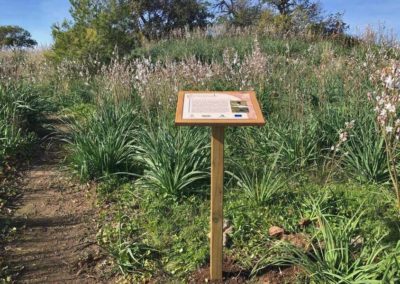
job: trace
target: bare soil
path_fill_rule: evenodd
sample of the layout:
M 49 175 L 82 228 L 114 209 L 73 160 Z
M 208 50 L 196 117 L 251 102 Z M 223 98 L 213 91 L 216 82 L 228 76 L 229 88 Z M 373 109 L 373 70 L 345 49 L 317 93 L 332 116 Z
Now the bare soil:
M 100 271 L 107 270 L 107 262 L 101 249 L 96 245 L 95 200 L 94 188 L 88 184 L 84 185 L 71 179 L 67 172 L 60 167 L 62 154 L 57 144 L 50 144 L 50 148 L 38 147 L 32 163 L 22 174 L 19 183 L 21 196 L 15 205 L 15 210 L 11 219 L 11 226 L 16 228 L 15 237 L 4 246 L 5 259 L 13 273 L 12 278 L 15 283 L 104 283 Z
M 249 271 L 244 270 L 238 265 L 229 257 L 225 256 L 223 262 L 223 282 L 215 282 L 215 283 L 234 284 L 238 284 L 247 283 L 249 276 Z M 208 265 L 202 268 L 201 268 L 196 271 L 189 277 L 188 282 L 193 284 L 198 283 L 213 283 L 210 280 L 210 266 Z

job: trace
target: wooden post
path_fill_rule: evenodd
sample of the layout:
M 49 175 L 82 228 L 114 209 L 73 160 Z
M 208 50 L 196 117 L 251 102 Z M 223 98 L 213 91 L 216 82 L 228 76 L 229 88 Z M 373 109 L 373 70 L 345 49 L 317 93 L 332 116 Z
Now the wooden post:
M 210 277 L 212 281 L 222 281 L 223 245 L 223 187 L 224 165 L 224 126 L 213 126 L 212 129 L 211 154 L 211 209 L 210 224 L 211 228 L 210 243 Z
M 224 127 L 229 126 L 261 126 L 265 125 L 265 121 L 254 91 L 224 91 L 220 92 L 214 91 L 179 91 L 175 120 L 175 125 L 180 126 L 212 126 L 211 157 L 211 204 L 210 225 L 211 229 L 210 238 L 210 279 L 214 282 L 222 282 L 223 248 L 223 189 L 224 167 Z M 207 108 L 216 104 L 220 98 L 230 106 L 230 112 L 223 108 L 220 114 L 213 112 Z

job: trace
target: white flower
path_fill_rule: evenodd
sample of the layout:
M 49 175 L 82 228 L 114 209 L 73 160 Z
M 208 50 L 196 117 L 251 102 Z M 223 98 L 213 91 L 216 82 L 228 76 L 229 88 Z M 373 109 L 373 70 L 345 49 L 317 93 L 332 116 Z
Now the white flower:
M 348 133 L 346 132 L 342 132 L 339 134 L 339 138 L 341 142 L 346 142 L 348 138 Z
M 384 81 L 387 88 L 392 89 L 394 88 L 394 81 L 392 76 L 390 74 L 389 77 L 388 75 Z
M 386 130 L 387 133 L 391 133 L 393 131 L 393 127 L 389 126 L 387 126 L 385 130 Z
M 388 103 L 385 105 L 385 109 L 390 113 L 395 113 L 396 111 L 396 109 L 394 105 L 390 103 Z
M 348 129 L 352 129 L 354 126 L 355 120 L 353 120 L 349 122 L 345 122 L 345 127 Z

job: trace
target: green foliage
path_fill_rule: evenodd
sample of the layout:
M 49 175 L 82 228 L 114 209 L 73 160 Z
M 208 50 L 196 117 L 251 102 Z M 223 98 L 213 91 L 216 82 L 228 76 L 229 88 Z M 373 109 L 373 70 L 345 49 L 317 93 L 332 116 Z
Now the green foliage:
M 139 190 L 129 186 L 122 186 L 113 191 L 117 201 L 117 208 L 111 208 L 104 213 L 104 223 L 99 234 L 100 241 L 110 250 L 124 273 L 134 273 L 131 280 L 135 282 L 147 279 L 156 273 L 168 275 L 169 279 L 181 280 L 188 274 L 206 261 L 208 254 L 207 238 L 208 216 L 209 209 L 205 201 L 194 196 L 187 199 L 182 199 L 180 203 L 162 197 L 149 190 Z M 118 226 L 110 225 L 110 213 L 114 221 Z
M 85 119 L 74 119 L 65 121 L 69 128 L 69 136 L 64 139 L 69 145 L 69 162 L 76 173 L 84 180 L 103 177 L 104 176 L 117 173 L 136 173 L 133 161 L 134 155 L 134 149 L 137 139 L 138 118 L 134 110 L 135 107 L 128 103 L 122 103 L 115 105 L 109 103 L 105 103 Z
M 11 49 L 27 47 L 27 48 L 31 48 L 37 45 L 37 42 L 31 38 L 31 34 L 26 30 L 18 26 L 0 26 L 0 49 L 7 48 L 11 48 Z
M 141 32 L 149 39 L 168 35 L 168 33 L 174 30 L 186 28 L 191 30 L 196 27 L 205 28 L 208 23 L 208 18 L 213 15 L 208 10 L 209 3 L 206 1 L 200 0 L 185 0 L 153 1 L 139 0 L 137 4 L 136 12 L 138 13 L 141 26 Z
M 389 175 L 387 167 L 387 159 L 384 146 L 384 139 L 381 137 L 377 137 L 376 133 L 375 122 L 373 121 L 366 121 L 365 123 L 355 128 L 349 141 L 343 147 L 344 154 L 345 156 L 343 160 L 344 167 L 350 176 L 359 181 L 366 183 L 370 182 L 385 183 L 389 181 Z
M 113 54 L 126 55 L 143 43 L 144 37 L 151 38 L 157 38 L 166 34 L 174 29 L 183 28 L 187 26 L 191 29 L 195 27 L 205 27 L 208 22 L 207 2 L 195 0 L 185 1 L 178 0 L 164 1 L 137 1 L 133 4 L 128 0 L 119 1 L 71 0 L 71 14 L 73 21 L 69 22 L 65 20 L 61 25 L 54 25 L 52 31 L 55 42 L 53 48 L 53 57 L 58 60 L 65 58 L 87 59 L 89 57 L 96 57 L 103 61 L 109 61 Z
M 273 265 L 295 265 L 301 268 L 312 283 L 396 283 L 400 278 L 399 271 L 399 248 L 400 242 L 392 251 L 382 244 L 381 239 L 365 241 L 363 236 L 356 235 L 356 230 L 362 215 L 358 214 L 347 220 L 336 216 L 337 225 L 328 220 L 328 216 L 320 212 L 318 213 L 318 228 L 316 233 L 310 243 L 311 249 L 310 253 L 285 242 L 280 242 L 269 251 L 274 253 L 274 257 L 270 257 L 260 261 Z
M 144 236 L 140 234 L 134 223 L 129 221 L 131 219 L 127 216 L 120 213 L 117 217 L 118 223 L 116 229 L 106 225 L 100 231 L 100 242 L 108 245 L 108 248 L 111 255 L 115 259 L 118 266 L 122 273 L 127 274 L 125 273 L 131 274 L 142 275 L 154 268 L 151 263 L 151 259 L 157 252 L 154 248 L 142 242 Z
M 140 184 L 145 187 L 155 191 L 164 196 L 168 195 L 178 197 L 189 193 L 193 190 L 195 190 L 194 185 L 199 185 L 199 181 L 206 179 L 209 166 L 209 146 L 207 133 L 199 129 L 192 129 L 188 128 L 178 129 L 170 127 L 165 124 L 154 128 L 150 128 L 142 132 L 138 143 L 136 159 L 142 164 L 145 169 L 144 175 L 140 178 Z
M 256 205 L 260 206 L 272 201 L 272 197 L 280 190 L 284 187 L 285 183 L 283 178 L 277 171 L 276 167 L 280 152 L 278 152 L 275 159 L 270 167 L 265 166 L 260 170 L 255 169 L 246 165 L 243 167 L 239 166 L 236 170 L 238 174 L 230 174 L 237 180 L 237 184 L 240 190 L 243 190 L 247 198 Z
M 61 25 L 54 25 L 52 32 L 55 41 L 53 49 L 55 59 L 60 60 L 64 58 L 69 58 L 86 59 L 91 56 L 104 60 L 110 59 L 114 50 L 119 54 L 125 54 L 132 49 L 140 45 L 141 41 L 141 35 L 138 29 L 138 24 L 135 19 L 131 17 L 131 6 L 128 1 L 111 1 L 103 2 L 88 0 L 71 0 L 71 14 L 73 22 L 64 21 Z
M 35 90 L 31 86 L 19 84 L 0 85 L 0 166 L 8 160 L 14 160 L 16 157 L 23 156 L 29 152 L 28 148 L 35 139 L 35 135 L 33 131 L 39 120 L 45 104 L 43 99 L 39 97 Z
M 274 134 L 275 151 L 281 149 L 280 153 L 279 162 L 280 167 L 286 168 L 290 171 L 294 171 L 305 170 L 309 167 L 315 166 L 319 155 L 319 142 L 318 125 L 314 118 L 311 116 L 302 123 L 300 122 L 291 123 L 293 122 L 280 122 L 275 125 Z
M 258 0 L 258 2 L 243 0 L 238 1 L 230 0 L 220 0 L 216 2 L 215 7 L 218 8 L 221 15 L 219 18 L 219 22 L 227 22 L 235 26 L 244 27 L 253 25 L 258 19 L 260 15 L 262 8 L 261 4 Z

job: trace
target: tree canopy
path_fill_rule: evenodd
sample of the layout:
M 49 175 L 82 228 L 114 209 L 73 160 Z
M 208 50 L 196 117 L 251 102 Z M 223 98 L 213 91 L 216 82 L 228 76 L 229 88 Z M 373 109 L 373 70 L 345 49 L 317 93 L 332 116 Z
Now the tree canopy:
M 208 11 L 208 3 L 198 0 L 156 0 L 152 1 L 142 0 L 70 0 L 72 7 L 70 11 L 73 20 L 54 25 L 52 31 L 55 42 L 53 49 L 58 57 L 83 57 L 93 54 L 100 54 L 103 59 L 116 50 L 121 56 L 127 54 L 142 43 L 144 39 L 159 38 L 174 29 L 187 27 L 191 28 L 198 27 L 204 27 L 208 24 L 208 20 L 211 15 Z
M 37 42 L 33 39 L 32 38 L 30 33 L 26 30 L 21 27 L 17 26 L 14 26 L 9 25 L 5 26 L 0 26 L 0 48 L 13 48 L 11 49 L 18 48 L 31 48 L 37 45 Z
M 55 58 L 85 58 L 91 55 L 96 55 L 101 59 L 108 60 L 115 52 L 123 56 L 129 54 L 146 40 L 159 39 L 169 34 L 172 30 L 184 28 L 192 29 L 197 27 L 204 28 L 210 24 L 214 24 L 213 19 L 236 26 L 267 25 L 273 25 L 277 27 L 277 31 L 291 31 L 296 32 L 310 29 L 321 34 L 330 34 L 343 33 L 347 26 L 341 19 L 341 14 L 331 15 L 325 19 L 318 1 L 310 0 L 181 0 L 70 0 L 71 6 L 70 13 L 73 20 L 54 25 L 52 32 L 55 42 L 53 48 Z

